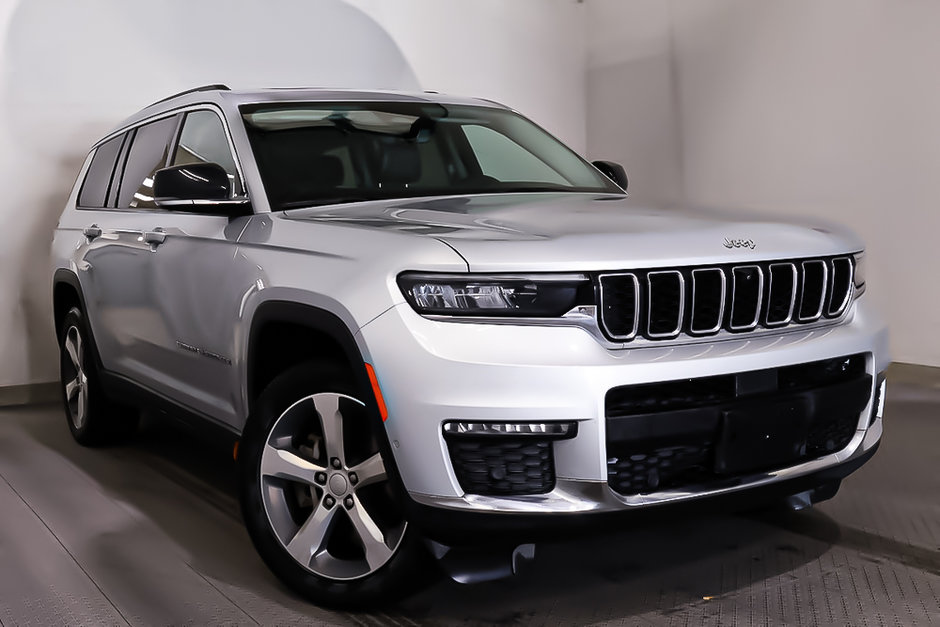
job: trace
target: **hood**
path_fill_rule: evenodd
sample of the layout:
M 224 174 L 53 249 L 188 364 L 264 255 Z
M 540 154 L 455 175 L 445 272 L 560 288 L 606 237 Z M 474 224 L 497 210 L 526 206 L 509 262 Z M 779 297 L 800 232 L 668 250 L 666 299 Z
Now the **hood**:
M 832 255 L 861 251 L 862 242 L 848 230 L 829 223 L 787 219 L 700 208 L 649 208 L 620 195 L 530 193 L 526 194 L 498 194 L 375 201 L 286 211 L 285 217 L 293 220 L 338 223 L 356 227 L 385 230 L 435 238 L 449 245 L 465 258 L 471 271 L 581 271 L 697 265 Z

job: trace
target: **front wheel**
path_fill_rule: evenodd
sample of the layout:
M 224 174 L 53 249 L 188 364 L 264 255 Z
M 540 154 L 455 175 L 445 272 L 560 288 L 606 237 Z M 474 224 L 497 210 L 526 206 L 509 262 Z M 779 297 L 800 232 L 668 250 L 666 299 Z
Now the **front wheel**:
M 377 433 L 366 407 L 355 390 L 327 368 L 311 365 L 298 366 L 277 377 L 262 394 L 244 434 L 240 453 L 242 510 L 249 533 L 264 561 L 282 581 L 315 602 L 332 606 L 368 605 L 402 595 L 424 578 L 423 550 L 403 516 Z

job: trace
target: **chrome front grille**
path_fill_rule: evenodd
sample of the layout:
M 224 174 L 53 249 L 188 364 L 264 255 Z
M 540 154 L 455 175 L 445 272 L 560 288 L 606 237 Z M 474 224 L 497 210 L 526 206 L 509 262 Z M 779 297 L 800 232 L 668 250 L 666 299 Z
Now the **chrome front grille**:
M 851 256 L 752 263 L 746 264 L 642 270 L 601 274 L 598 278 L 600 301 L 600 324 L 604 334 L 613 341 L 629 341 L 639 337 L 654 340 L 672 339 L 682 335 L 697 337 L 713 335 L 723 331 L 739 333 L 766 328 L 775 329 L 836 319 L 844 314 L 851 300 L 854 269 Z

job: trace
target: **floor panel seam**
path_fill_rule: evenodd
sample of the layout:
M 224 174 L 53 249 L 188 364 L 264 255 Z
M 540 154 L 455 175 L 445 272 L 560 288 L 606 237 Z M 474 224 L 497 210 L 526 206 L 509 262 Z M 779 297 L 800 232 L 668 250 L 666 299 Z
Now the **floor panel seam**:
M 108 596 L 101 587 L 86 570 L 39 514 L 31 505 L 1 473 L 0 478 L 29 510 L 43 526 L 52 536 L 62 549 L 95 587 L 107 602 L 129 627 L 131 623 L 121 610 Z
M 256 625 L 262 624 L 255 619 L 244 609 L 240 605 L 227 595 L 210 580 L 197 570 L 191 565 L 187 563 L 186 566 L 212 588 L 228 601 Z

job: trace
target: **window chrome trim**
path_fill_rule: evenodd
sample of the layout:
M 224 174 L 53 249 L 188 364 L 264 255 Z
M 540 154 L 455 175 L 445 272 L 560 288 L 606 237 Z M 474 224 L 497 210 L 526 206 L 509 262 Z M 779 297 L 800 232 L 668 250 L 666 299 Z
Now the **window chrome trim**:
M 710 335 L 718 332 L 722 327 L 724 320 L 724 315 L 727 297 L 727 280 L 725 272 L 720 268 L 699 268 L 692 270 L 692 283 L 691 314 L 689 328 L 690 334 L 697 335 Z M 696 294 L 697 286 L 696 275 L 698 272 L 717 272 L 721 279 L 721 291 L 718 318 L 716 326 L 709 329 L 699 330 L 695 328 Z
M 754 329 L 758 324 L 763 303 L 763 297 L 764 275 L 760 266 L 756 265 L 744 265 L 731 267 L 732 283 L 731 312 L 729 317 L 728 328 L 732 331 L 744 331 Z M 735 308 L 737 304 L 736 299 L 737 279 L 736 272 L 739 270 L 747 270 L 752 268 L 757 270 L 758 278 L 758 294 L 755 313 L 753 321 L 745 325 L 741 325 L 735 326 L 733 322 L 735 312 Z
M 207 110 L 215 113 L 220 120 L 230 148 L 244 195 L 229 200 L 250 200 L 250 194 L 248 185 L 233 138 L 231 131 L 225 117 L 224 112 L 218 104 L 209 102 L 186 105 L 162 111 L 144 119 L 139 120 L 114 131 L 96 142 L 89 153 L 95 150 L 101 145 L 113 138 L 134 130 L 144 125 L 183 113 L 200 110 Z M 172 144 L 177 144 L 185 119 L 184 115 L 173 137 Z
M 781 327 L 788 325 L 792 322 L 796 300 L 798 277 L 798 272 L 795 263 L 775 263 L 768 266 L 768 311 L 765 320 L 765 325 L 770 328 Z M 792 279 L 790 299 L 790 303 L 787 316 L 780 321 L 771 322 L 769 318 L 770 313 L 769 308 L 769 304 L 773 296 L 773 279 L 775 267 L 789 267 L 792 274 Z
M 639 281 L 635 273 L 624 272 L 626 273 L 606 273 L 598 275 L 599 295 L 598 301 L 599 313 L 598 318 L 604 332 L 610 337 L 619 341 L 628 341 L 633 339 L 637 336 L 639 325 L 639 310 L 640 304 Z M 634 304 L 633 327 L 631 333 L 624 335 L 616 335 L 610 331 L 604 319 L 604 279 L 612 277 L 629 277 L 632 279 L 634 288 Z
M 800 306 L 800 310 L 797 315 L 797 321 L 803 323 L 817 321 L 822 315 L 827 300 L 828 278 L 828 265 L 823 259 L 817 259 L 813 260 L 805 260 L 801 262 L 803 272 L 801 288 Z M 811 264 L 818 264 L 822 266 L 823 270 L 823 275 L 821 295 L 817 311 L 814 315 L 805 317 L 801 315 L 804 302 L 806 282 L 806 267 Z
M 682 329 L 685 311 L 685 281 L 681 272 L 677 270 L 666 270 L 664 271 L 652 271 L 647 273 L 647 307 L 646 336 L 652 339 L 672 338 L 678 336 Z M 653 333 L 650 329 L 653 300 L 652 277 L 655 275 L 676 275 L 679 280 L 679 303 L 677 321 L 677 325 L 673 331 L 662 333 Z

